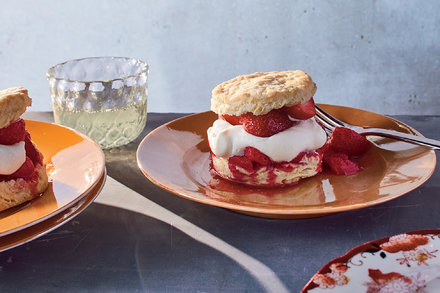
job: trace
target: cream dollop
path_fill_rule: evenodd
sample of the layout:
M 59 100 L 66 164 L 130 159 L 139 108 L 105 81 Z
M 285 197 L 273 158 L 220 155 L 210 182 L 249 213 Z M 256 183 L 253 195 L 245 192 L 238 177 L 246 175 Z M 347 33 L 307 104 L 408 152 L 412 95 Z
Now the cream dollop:
M 12 174 L 20 168 L 26 160 L 25 142 L 22 141 L 12 145 L 0 145 L 0 175 L 8 175 Z
M 316 150 L 325 144 L 327 137 L 325 132 L 320 125 L 313 118 L 305 120 L 299 120 L 291 127 L 283 131 L 269 137 L 260 137 L 247 133 L 241 125 L 232 125 L 226 121 L 221 119 L 216 120 L 213 124 L 207 131 L 209 144 L 212 151 L 216 156 L 223 157 L 229 157 L 237 155 L 243 155 L 244 149 L 248 146 L 254 147 L 271 158 L 274 162 L 290 161 L 296 157 L 300 152 Z

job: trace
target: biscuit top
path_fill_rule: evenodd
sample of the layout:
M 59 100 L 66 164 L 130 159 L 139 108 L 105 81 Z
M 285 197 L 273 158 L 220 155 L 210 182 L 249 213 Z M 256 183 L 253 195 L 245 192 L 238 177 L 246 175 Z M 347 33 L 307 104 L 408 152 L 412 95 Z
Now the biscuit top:
M 284 106 L 290 106 L 303 103 L 310 99 L 316 93 L 316 86 L 311 77 L 301 70 L 289 71 L 259 72 L 251 74 L 238 76 L 230 80 L 224 82 L 215 87 L 212 92 L 211 105 L 211 110 L 218 114 L 239 115 L 250 112 L 256 115 L 263 115 L 274 109 L 278 109 Z
M 22 87 L 15 87 L 2 90 L 0 90 L 0 128 L 6 127 L 10 123 L 20 118 L 21 115 L 26 111 L 26 107 L 32 105 L 32 100 L 28 95 L 28 91 Z

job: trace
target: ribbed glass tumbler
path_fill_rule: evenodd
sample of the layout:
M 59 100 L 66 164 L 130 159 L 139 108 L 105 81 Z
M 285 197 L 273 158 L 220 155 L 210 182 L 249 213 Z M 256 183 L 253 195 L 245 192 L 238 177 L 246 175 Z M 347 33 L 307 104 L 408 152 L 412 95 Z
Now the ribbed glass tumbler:
M 51 99 L 55 122 L 75 129 L 85 134 L 93 139 L 104 149 L 122 146 L 132 141 L 139 136 L 145 126 L 147 118 L 147 105 L 148 93 L 147 88 L 148 64 L 140 60 L 122 57 L 95 57 L 68 61 L 51 67 L 46 74 L 49 81 Z

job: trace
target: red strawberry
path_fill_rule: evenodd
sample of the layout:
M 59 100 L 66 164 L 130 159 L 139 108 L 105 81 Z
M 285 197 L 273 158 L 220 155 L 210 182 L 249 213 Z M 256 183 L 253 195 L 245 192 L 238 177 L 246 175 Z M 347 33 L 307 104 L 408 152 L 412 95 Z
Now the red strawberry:
M 331 147 L 334 151 L 338 153 L 342 153 L 346 154 L 350 156 L 357 156 L 367 152 L 371 145 L 371 143 L 363 136 L 347 128 L 341 127 L 336 127 L 333 131 L 332 135 L 329 142 Z
M 10 123 L 9 125 L 5 127 L 0 129 L 0 144 L 5 145 L 11 145 L 19 142 L 24 140 L 25 136 L 25 123 L 23 119 L 19 119 L 15 121 Z
M 242 115 L 240 121 L 244 128 L 247 132 L 256 136 L 263 137 L 268 137 L 280 132 L 286 129 L 292 127 L 293 123 L 289 118 L 286 112 L 282 109 L 275 109 L 264 115 L 255 115 L 251 113 L 247 113 Z
M 219 115 L 219 118 L 227 121 L 228 122 L 232 125 L 240 125 L 240 116 L 231 115 L 223 114 L 224 115 Z
M 252 161 L 264 166 L 266 166 L 270 165 L 271 161 L 271 159 L 266 155 L 257 149 L 253 147 L 247 146 L 249 147 L 246 147 L 244 152 L 245 156 L 251 160 Z
M 328 155 L 323 158 L 325 163 L 335 174 L 340 175 L 348 175 L 353 174 L 359 171 L 360 169 L 358 165 L 355 162 L 351 161 L 347 155 L 343 153 L 331 153 L 331 155 L 327 154 Z
M 25 131 L 25 149 L 27 157 L 29 157 L 32 161 L 35 164 L 39 163 L 42 164 L 42 159 L 39 152 L 38 151 L 32 142 L 30 136 L 29 132 Z
M 299 104 L 288 107 L 285 107 L 286 111 L 289 115 L 291 117 L 297 119 L 303 120 L 308 119 L 314 116 L 316 112 L 313 97 L 309 99 L 309 100 L 302 104 Z
M 35 168 L 33 163 L 31 159 L 28 157 L 26 157 L 26 161 L 23 164 L 17 171 L 10 175 L 8 175 L 12 178 L 20 178 L 27 177 L 31 176 L 34 171 Z
M 249 173 L 253 173 L 254 172 L 253 165 L 251 160 L 245 156 L 233 156 L 228 159 L 228 164 L 229 168 L 233 174 L 240 173 L 240 172 L 241 171 L 236 168 L 238 167 L 243 169 Z

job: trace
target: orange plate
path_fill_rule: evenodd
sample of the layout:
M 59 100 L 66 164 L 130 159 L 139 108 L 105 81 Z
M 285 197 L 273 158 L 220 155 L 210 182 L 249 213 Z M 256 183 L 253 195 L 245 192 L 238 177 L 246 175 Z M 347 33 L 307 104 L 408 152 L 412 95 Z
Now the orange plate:
M 73 205 L 85 196 L 93 189 L 102 177 L 105 171 L 105 160 L 103 152 L 95 142 L 86 136 L 74 130 L 59 125 L 36 121 L 26 120 L 26 127 L 38 149 L 43 153 L 49 177 L 49 187 L 40 197 L 16 207 L 0 212 L 0 236 L 4 236 L 21 230 L 36 224 L 62 212 Z
M 166 190 L 191 200 L 236 211 L 242 213 L 261 217 L 276 218 L 305 218 L 358 209 L 389 201 L 415 189 L 426 181 L 433 173 L 436 162 L 435 152 L 426 148 L 381 138 L 372 138 L 376 144 L 363 158 L 364 171 L 348 176 L 337 176 L 325 172 L 301 181 L 296 185 L 291 187 L 270 189 L 254 188 L 232 183 L 210 174 L 209 170 L 210 158 L 206 131 L 218 116 L 212 112 L 205 112 L 175 120 L 159 127 L 146 136 L 140 144 L 137 153 L 138 164 L 143 173 L 155 184 Z M 412 128 L 394 119 L 378 114 L 353 108 L 329 105 L 321 105 L 325 110 L 344 121 L 361 126 L 386 128 L 409 133 L 420 134 Z
M 39 237 L 55 229 L 71 220 L 80 213 L 93 202 L 94 199 L 98 196 L 104 185 L 106 178 L 106 173 L 104 169 L 104 172 L 95 186 L 87 192 L 74 204 L 60 212 L 45 220 L 13 233 L 0 237 L 0 252 L 21 245 Z

